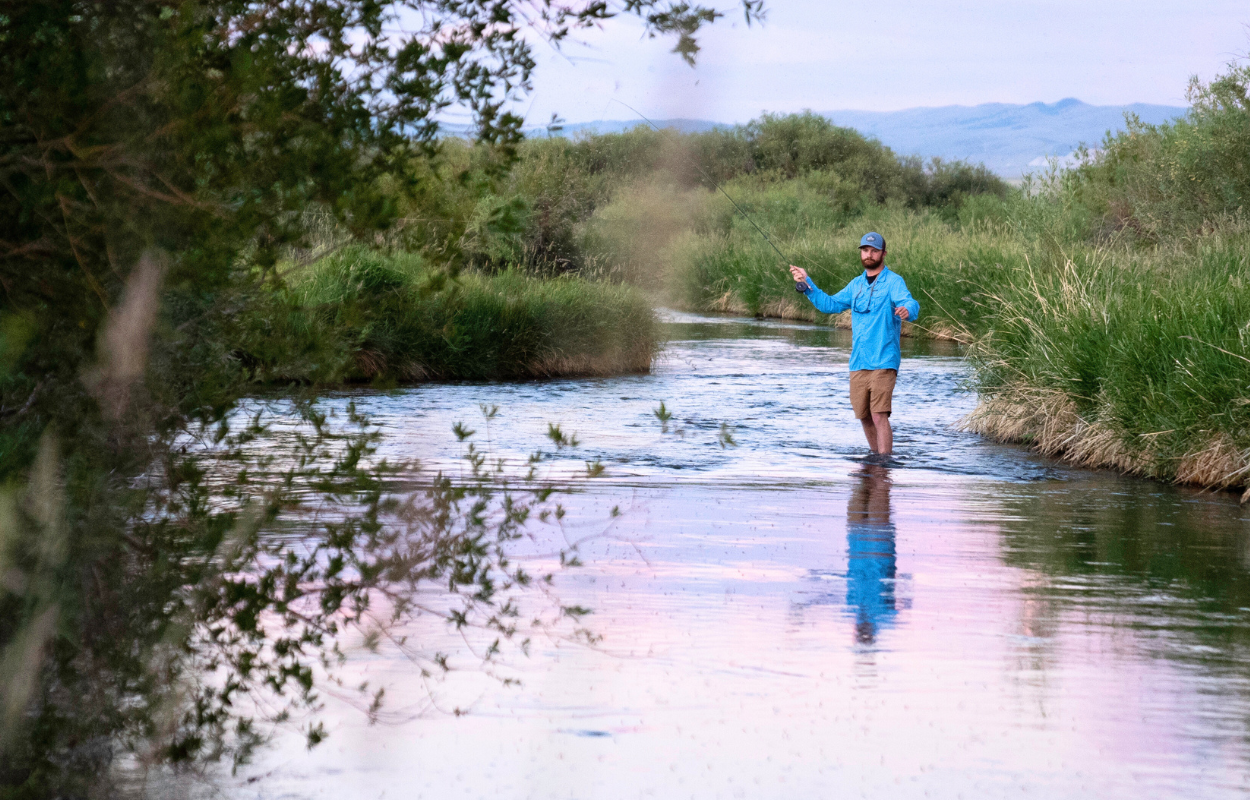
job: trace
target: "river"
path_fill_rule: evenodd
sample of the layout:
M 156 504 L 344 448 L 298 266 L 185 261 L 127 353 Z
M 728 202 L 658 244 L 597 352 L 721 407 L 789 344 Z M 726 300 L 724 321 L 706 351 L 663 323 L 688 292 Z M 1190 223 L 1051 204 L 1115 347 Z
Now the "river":
M 506 685 L 473 669 L 431 683 L 401 659 L 357 654 L 351 669 L 387 685 L 391 707 L 421 711 L 370 727 L 360 712 L 328 697 L 324 715 L 331 738 L 310 753 L 295 734 L 281 733 L 255 764 L 213 781 L 212 795 L 236 798 L 761 798 L 1242 797 L 1250 784 L 1250 517 L 1234 498 L 1060 465 L 955 429 L 976 402 L 955 345 L 907 341 L 895 396 L 896 461 L 886 467 L 866 462 L 863 437 L 846 401 L 849 334 L 822 326 L 663 313 L 670 340 L 651 375 L 525 383 L 425 385 L 396 392 L 344 394 L 383 427 L 382 454 L 454 473 L 462 447 L 447 433 L 457 420 L 476 428 L 494 458 L 518 459 L 543 444 L 548 422 L 576 433 L 582 444 L 546 467 L 571 474 L 598 459 L 607 471 L 567 500 L 569 530 L 594 533 L 581 549 L 584 565 L 558 576 L 560 598 L 594 610 L 585 622 L 601 639 L 593 646 L 553 636 L 508 663 L 521 685 Z M 662 400 L 673 415 L 664 433 L 654 411 Z M 447 632 L 415 625 L 413 636 L 445 637 Z M 488 428 L 478 404 L 499 406 Z M 722 422 L 738 445 L 721 447 Z

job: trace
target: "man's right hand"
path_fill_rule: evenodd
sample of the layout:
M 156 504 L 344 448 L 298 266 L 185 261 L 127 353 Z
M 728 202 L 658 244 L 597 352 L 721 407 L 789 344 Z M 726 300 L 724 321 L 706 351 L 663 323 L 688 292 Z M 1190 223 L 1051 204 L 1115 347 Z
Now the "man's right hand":
M 808 275 L 806 271 L 802 268 L 794 265 L 789 265 L 790 271 L 795 281 L 801 283 L 806 282 Z

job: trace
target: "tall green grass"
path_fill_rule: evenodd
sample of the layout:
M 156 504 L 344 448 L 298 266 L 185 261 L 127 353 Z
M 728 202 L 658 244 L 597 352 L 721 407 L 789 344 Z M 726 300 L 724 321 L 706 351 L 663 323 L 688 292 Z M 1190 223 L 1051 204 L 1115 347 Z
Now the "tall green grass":
M 309 381 L 321 383 L 370 381 L 397 382 L 429 379 L 506 379 L 647 372 L 657 345 L 656 324 L 649 304 L 639 291 L 627 286 L 593 282 L 570 276 L 540 280 L 512 270 L 492 275 L 463 274 L 453 279 L 429 267 L 418 254 L 391 254 L 353 246 L 288 275 L 284 287 L 271 293 L 253 314 L 240 321 L 242 349 L 233 354 L 251 368 L 254 379 L 263 382 Z
M 1029 267 L 987 299 L 996 310 L 971 352 L 982 397 L 981 406 L 969 421 L 970 428 L 1001 439 L 1029 441 L 1043 450 L 1082 464 L 1104 466 L 1213 487 L 1244 486 L 1250 473 L 1250 231 L 1233 228 L 1204 238 L 1192 247 L 1161 248 L 1151 252 L 1088 248 L 1059 265 Z

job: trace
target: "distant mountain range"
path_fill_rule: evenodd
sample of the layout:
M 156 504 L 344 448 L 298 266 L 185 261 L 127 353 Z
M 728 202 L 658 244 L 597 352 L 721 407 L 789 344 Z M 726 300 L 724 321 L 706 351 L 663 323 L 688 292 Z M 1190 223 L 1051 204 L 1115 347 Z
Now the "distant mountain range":
M 1092 106 L 1071 97 L 1052 104 L 1037 102 L 1025 105 L 992 103 L 975 106 L 949 106 L 882 112 L 849 110 L 821 112 L 837 125 L 853 128 L 884 143 L 899 154 L 981 162 L 1005 178 L 1015 178 L 1045 166 L 1047 157 L 1065 157 L 1082 144 L 1097 149 L 1107 131 L 1124 129 L 1126 113 L 1136 114 L 1143 122 L 1158 124 L 1186 114 L 1186 107 L 1140 104 L 1120 106 Z M 605 120 L 582 123 L 565 123 L 561 135 L 619 132 L 644 123 L 640 120 Z M 654 120 L 657 125 L 687 132 L 700 132 L 730 125 L 695 119 Z M 530 135 L 544 135 L 545 128 L 529 129 Z

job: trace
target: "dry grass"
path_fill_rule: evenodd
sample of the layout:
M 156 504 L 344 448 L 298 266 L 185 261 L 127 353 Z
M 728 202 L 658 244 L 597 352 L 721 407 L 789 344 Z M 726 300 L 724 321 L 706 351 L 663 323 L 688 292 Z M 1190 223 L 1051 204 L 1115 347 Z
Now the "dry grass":
M 1136 474 L 1153 475 L 1152 461 L 1139 450 L 1127 447 L 1111 425 L 1097 419 L 1088 419 L 1079 414 L 1073 400 L 1066 394 L 1058 390 L 1020 385 L 1006 388 L 991 396 L 983 396 L 975 410 L 960 423 L 962 429 L 978 433 L 996 441 L 1028 444 L 1044 455 L 1059 458 L 1074 465 L 1090 467 L 1109 467 Z
M 623 374 L 644 374 L 650 371 L 653 355 L 650 349 L 637 349 L 632 352 L 603 354 L 578 354 L 568 355 L 561 353 L 556 353 L 540 359 L 533 365 L 532 370 L 535 375 L 541 377 L 599 377 Z
M 704 310 L 714 313 L 721 313 L 741 315 L 750 315 L 750 308 L 732 291 L 725 292 L 697 309 Z
M 1131 442 L 1113 421 L 1080 415 L 1072 398 L 1061 390 L 1015 385 L 981 398 L 976 409 L 959 423 L 961 428 L 1000 442 L 1028 445 L 1041 454 L 1081 467 L 1114 469 L 1123 472 L 1211 489 L 1245 489 L 1240 501 L 1250 500 L 1250 449 L 1238 448 L 1227 434 L 1215 432 L 1209 440 L 1171 463 L 1158 452 L 1151 435 L 1140 435 Z
M 801 306 L 799 302 L 787 299 L 774 299 L 763 303 L 759 309 L 759 314 L 764 317 L 792 320 L 812 321 L 816 316 L 811 307 L 805 300 Z
M 1218 431 L 1207 446 L 1188 453 L 1181 458 L 1176 471 L 1176 482 L 1202 485 L 1210 488 L 1227 489 L 1246 487 L 1241 498 L 1243 503 L 1250 499 L 1250 448 L 1239 448 L 1227 434 Z

